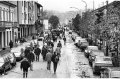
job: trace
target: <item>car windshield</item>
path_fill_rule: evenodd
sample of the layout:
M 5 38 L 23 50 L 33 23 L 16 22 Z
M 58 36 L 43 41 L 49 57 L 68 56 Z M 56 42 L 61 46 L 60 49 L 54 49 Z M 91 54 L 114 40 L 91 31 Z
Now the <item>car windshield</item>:
M 98 47 L 96 46 L 88 46 L 88 49 L 91 50 L 98 50 Z

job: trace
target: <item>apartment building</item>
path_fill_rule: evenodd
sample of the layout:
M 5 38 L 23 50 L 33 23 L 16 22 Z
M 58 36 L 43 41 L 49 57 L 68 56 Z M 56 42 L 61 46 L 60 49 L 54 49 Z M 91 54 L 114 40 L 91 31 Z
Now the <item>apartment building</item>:
M 41 9 L 42 5 L 34 1 L 18 1 L 18 5 L 19 19 L 18 18 L 19 22 L 19 27 L 18 32 L 19 30 L 18 34 L 18 38 L 26 37 L 32 35 L 34 35 L 36 32 L 34 25 L 35 22 L 39 13 L 40 15 L 42 13 Z
M 8 1 L 0 1 L 0 48 L 7 47 L 9 44 L 10 40 L 13 40 L 14 41 L 17 35 L 16 32 L 15 32 L 18 26 L 17 25 L 17 20 L 16 22 L 14 18 L 15 16 L 15 9 L 16 5 L 12 3 L 11 3 Z

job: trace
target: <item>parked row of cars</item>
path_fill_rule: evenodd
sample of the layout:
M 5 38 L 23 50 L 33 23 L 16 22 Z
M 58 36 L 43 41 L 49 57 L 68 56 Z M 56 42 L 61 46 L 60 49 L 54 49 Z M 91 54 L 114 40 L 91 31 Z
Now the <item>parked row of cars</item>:
M 113 67 L 112 58 L 109 56 L 105 56 L 103 51 L 99 50 L 98 47 L 99 46 L 90 46 L 86 39 L 87 38 L 82 38 L 78 36 L 79 37 L 75 37 L 75 45 L 79 48 L 80 48 L 83 53 L 84 51 L 85 56 L 89 61 L 89 63 L 93 70 L 93 73 L 97 75 L 101 75 L 102 78 L 120 78 L 120 69 L 116 70 L 118 69 L 115 67 Z
M 0 73 L 1 75 L 8 70 L 14 68 L 12 67 L 16 66 L 16 58 L 15 54 L 9 51 L 4 50 L 4 51 L 1 52 L 8 52 L 5 54 L 0 56 Z

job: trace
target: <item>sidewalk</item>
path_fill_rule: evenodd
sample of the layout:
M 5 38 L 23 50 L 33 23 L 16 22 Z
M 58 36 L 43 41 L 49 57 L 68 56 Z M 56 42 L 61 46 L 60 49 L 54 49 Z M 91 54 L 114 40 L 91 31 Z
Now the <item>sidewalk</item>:
M 17 44 L 17 47 L 14 42 L 14 45 L 12 49 L 13 51 L 15 49 L 23 46 L 26 45 L 26 44 L 31 42 L 32 38 L 33 37 L 29 36 L 25 39 L 28 41 L 23 43 Z M 5 50 L 0 49 L 0 55 L 3 55 L 11 52 L 8 51 L 10 51 L 10 47 L 8 45 Z

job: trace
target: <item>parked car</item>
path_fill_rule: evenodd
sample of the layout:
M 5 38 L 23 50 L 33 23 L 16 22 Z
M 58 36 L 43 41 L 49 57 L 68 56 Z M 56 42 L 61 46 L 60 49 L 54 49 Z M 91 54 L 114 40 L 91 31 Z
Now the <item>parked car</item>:
M 9 70 L 7 69 L 12 69 L 11 62 L 8 56 L 6 55 L 4 55 L 0 57 L 0 74 L 2 75 L 3 72 Z
M 79 37 L 76 37 L 75 41 L 75 45 L 78 47 L 80 43 L 80 40 L 83 38 Z
M 87 46 L 87 48 L 85 50 L 85 54 L 86 58 L 89 58 L 89 55 L 92 50 L 98 50 L 98 46 Z
M 8 56 L 10 60 L 12 66 L 15 66 L 16 64 L 16 58 L 14 53 L 9 53 Z
M 80 47 L 81 51 L 84 51 L 87 47 L 88 45 L 89 47 L 89 44 L 86 39 L 82 39 L 80 40 L 79 49 Z
M 89 55 L 88 61 L 89 59 L 89 63 L 92 67 L 92 62 L 95 61 L 96 56 L 104 56 L 104 52 L 103 52 L 99 50 L 92 50 Z
M 111 57 L 105 56 L 96 56 L 95 62 L 94 60 L 93 63 L 93 67 L 92 65 L 94 75 L 95 74 L 99 74 L 99 76 L 102 69 L 102 67 L 113 67 L 112 61 Z
M 101 72 L 101 78 L 120 78 L 120 67 L 106 67 L 102 69 L 104 70 Z

